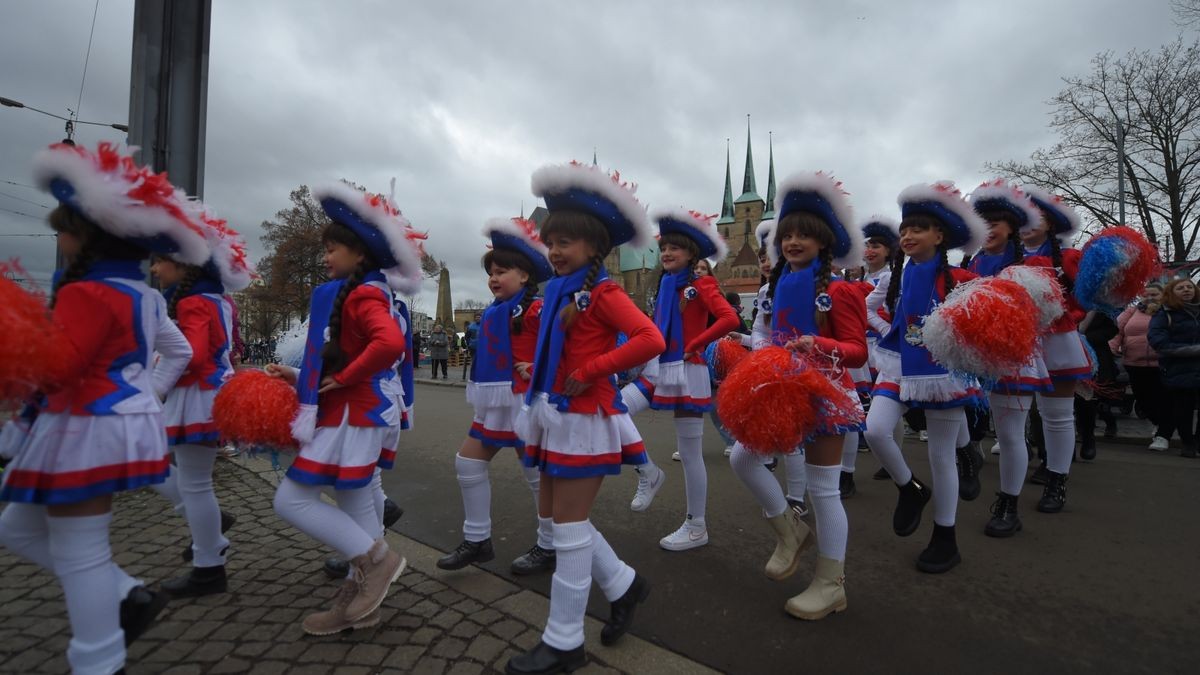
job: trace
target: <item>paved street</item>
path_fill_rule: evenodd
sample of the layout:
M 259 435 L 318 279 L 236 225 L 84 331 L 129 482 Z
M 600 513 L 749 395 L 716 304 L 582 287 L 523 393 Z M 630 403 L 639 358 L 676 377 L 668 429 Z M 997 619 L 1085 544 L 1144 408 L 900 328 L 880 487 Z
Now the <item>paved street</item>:
M 711 545 L 685 553 L 661 551 L 656 540 L 677 527 L 683 515 L 682 466 L 669 460 L 674 430 L 669 416 L 646 412 L 636 420 L 656 458 L 670 475 L 651 511 L 636 515 L 627 508 L 636 482 L 632 471 L 606 482 L 592 516 L 619 554 L 655 584 L 632 634 L 614 649 L 598 646 L 599 623 L 589 618 L 589 672 L 694 673 L 710 668 L 738 673 L 811 672 L 1192 672 L 1200 652 L 1196 635 L 1200 606 L 1196 497 L 1200 463 L 1126 444 L 1104 443 L 1096 463 L 1074 465 L 1067 511 L 1054 517 L 1035 513 L 1032 507 L 1041 488 L 1029 487 L 1021 502 L 1025 530 L 1012 540 L 992 540 L 981 535 L 996 480 L 995 457 L 983 468 L 984 496 L 960 506 L 959 537 L 964 563 L 946 576 L 924 576 L 912 566 L 929 533 L 929 518 L 911 539 L 897 539 L 889 529 L 895 488 L 869 479 L 876 466 L 870 454 L 859 454 L 859 494 L 847 502 L 851 525 L 847 612 L 816 623 L 797 622 L 782 613 L 782 602 L 807 586 L 813 552 L 794 578 L 782 583 L 769 582 L 760 572 L 773 542 L 754 503 L 730 471 L 715 431 L 706 436 Z M 452 460 L 471 417 L 460 387 L 419 384 L 416 429 L 404 438 L 396 470 L 386 474 L 387 491 L 406 511 L 390 538 L 408 557 L 411 565 L 385 604 L 384 622 L 379 628 L 328 638 L 305 637 L 297 624 L 304 613 L 325 605 L 336 589 L 318 569 L 327 551 L 278 520 L 269 506 L 276 476 L 264 458 L 218 463 L 218 495 L 240 520 L 232 531 L 231 593 L 224 597 L 177 601 L 130 651 L 130 673 L 254 673 L 495 672 L 513 652 L 536 643 L 545 617 L 549 578 L 517 579 L 508 575 L 508 563 L 532 543 L 534 524 L 530 495 L 510 454 L 500 455 L 493 467 L 496 561 L 452 574 L 435 569 L 435 558 L 459 542 L 462 513 Z M 51 576 L 0 551 L 0 672 L 65 672 L 66 617 L 58 587 Z M 153 582 L 182 571 L 178 551 L 187 541 L 186 526 L 151 492 L 136 492 L 119 498 L 113 532 L 115 557 L 131 572 Z M 910 438 L 905 449 L 918 475 L 928 476 L 924 445 Z M 608 611 L 599 592 L 592 592 L 592 616 Z

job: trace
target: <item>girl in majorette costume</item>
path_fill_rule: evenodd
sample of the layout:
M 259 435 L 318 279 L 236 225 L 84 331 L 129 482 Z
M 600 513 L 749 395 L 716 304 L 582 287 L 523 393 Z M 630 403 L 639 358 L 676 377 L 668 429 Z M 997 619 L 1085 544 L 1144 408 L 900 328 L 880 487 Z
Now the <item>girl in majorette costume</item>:
M 991 508 L 992 517 L 983 529 L 986 535 L 994 537 L 1010 537 L 1023 528 L 1016 507 L 1028 466 L 1025 429 L 1033 394 L 1053 390 L 1051 379 L 1039 349 L 1030 362 L 1012 377 L 1002 378 L 994 384 L 988 397 L 1000 449 L 1000 490 Z M 974 210 L 987 223 L 987 234 L 981 249 L 968 262 L 967 269 L 980 276 L 994 276 L 1009 266 L 1024 264 L 1025 258 L 1020 233 L 1022 229 L 1041 220 L 1041 214 L 1030 197 L 1019 188 L 999 179 L 982 184 L 972 192 L 970 199 Z M 960 491 L 963 476 L 960 470 Z M 960 469 L 964 466 L 960 458 Z
M 865 307 L 862 296 L 852 284 L 832 276 L 834 271 L 862 259 L 862 237 L 853 225 L 852 210 L 840 183 L 820 172 L 795 174 L 779 182 L 778 219 L 768 248 L 773 264 L 766 297 L 759 308 L 771 327 L 771 343 L 816 356 L 829 378 L 853 396 L 854 382 L 849 369 L 862 366 L 867 360 Z M 844 565 L 849 526 L 838 488 L 844 436 L 861 430 L 860 424 L 850 428 L 826 425 L 805 443 L 809 490 L 817 525 L 819 554 L 812 582 L 806 590 L 786 602 L 785 611 L 800 619 L 815 620 L 847 608 L 844 586 Z M 766 566 L 766 575 L 773 580 L 784 580 L 796 572 L 802 551 L 811 544 L 809 529 L 794 511 L 789 509 L 782 490 L 757 457 L 738 442 L 730 459 L 731 467 L 758 500 L 777 539 L 776 548 Z
M 488 285 L 496 300 L 482 314 L 478 349 L 467 390 L 467 399 L 476 411 L 471 428 L 454 460 L 464 506 L 463 543 L 437 561 L 438 568 L 455 570 L 472 563 L 490 561 L 494 556 L 491 534 L 491 500 L 490 463 L 502 448 L 513 447 L 521 459 L 525 443 L 515 433 L 513 424 L 529 385 L 540 323 L 541 300 L 537 296 L 539 284 L 555 275 L 532 221 L 521 218 L 489 220 L 483 233 L 492 243 L 482 262 L 488 277 Z M 541 509 L 538 496 L 541 477 L 537 467 L 521 465 L 534 498 L 538 522 L 536 543 L 524 554 L 512 561 L 512 573 L 522 575 L 554 570 L 553 521 L 548 509 Z
M 861 229 L 865 242 L 863 257 L 863 279 L 854 283 L 865 299 L 879 284 L 881 279 L 890 275 L 891 259 L 898 249 L 899 238 L 898 227 L 894 220 L 883 216 L 872 216 L 863 223 Z M 851 370 L 857 392 L 864 400 L 869 399 L 877 373 L 874 353 L 881 334 L 880 327 L 885 332 L 890 316 L 882 306 L 868 315 L 867 343 L 868 349 L 868 362 L 862 366 Z M 842 499 L 849 498 L 857 492 L 854 477 L 856 460 L 860 447 L 858 435 L 848 435 L 843 450 L 839 489 Z M 894 435 L 897 445 L 901 444 L 903 436 L 903 425 L 898 421 Z M 887 478 L 885 470 L 881 468 L 877 473 L 884 472 L 883 478 Z
M 901 255 L 894 258 L 891 276 L 876 289 L 885 294 L 885 305 L 894 316 L 891 328 L 879 342 L 876 355 L 879 374 L 867 420 L 866 440 L 900 489 L 892 527 L 898 536 L 909 536 L 920 526 L 921 512 L 931 496 L 934 500 L 934 529 L 930 544 L 918 557 L 917 568 L 928 573 L 946 572 L 961 561 L 955 538 L 955 517 L 958 497 L 958 475 L 955 465 L 956 449 L 970 442 L 963 406 L 977 402 L 981 395 L 977 381 L 951 374 L 932 359 L 922 340 L 923 321 L 957 284 L 975 277 L 974 273 L 948 265 L 947 251 L 958 247 L 971 254 L 983 239 L 987 227 L 950 181 L 927 185 L 914 185 L 902 191 L 898 199 L 901 209 L 900 248 L 911 260 L 906 266 Z M 925 410 L 933 490 L 914 478 L 892 436 L 899 417 L 911 406 Z
M 772 344 L 771 340 L 770 313 L 762 310 L 771 304 L 767 301 L 769 290 L 768 281 L 774 266 L 769 250 L 774 238 L 775 219 L 760 222 L 754 233 L 758 242 L 758 254 L 761 285 L 754 300 L 751 335 L 730 332 L 729 337 L 738 339 L 744 347 L 753 351 Z M 802 447 L 785 454 L 784 459 L 786 489 L 785 496 L 787 502 L 800 518 L 809 514 L 806 497 L 808 482 L 804 453 Z M 762 460 L 770 471 L 774 472 L 779 462 L 778 456 Z
M 546 285 L 532 376 L 518 423 L 518 436 L 525 441 L 525 464 L 541 469 L 540 512 L 552 515 L 556 566 L 552 581 L 549 616 L 540 643 L 527 653 L 512 657 L 505 667 L 508 673 L 549 673 L 576 670 L 586 662 L 583 626 L 590 586 L 594 579 L 611 604 L 611 614 L 601 633 L 601 643 L 610 646 L 631 627 L 636 606 L 649 594 L 649 583 L 620 559 L 587 517 L 605 476 L 618 474 L 623 463 L 637 465 L 646 462 L 645 449 L 615 383 L 616 374 L 652 359 L 666 348 L 658 329 L 607 276 L 603 261 L 613 246 L 631 242 L 638 247 L 648 244 L 652 233 L 644 210 L 616 172 L 612 175 L 576 162 L 540 168 L 532 176 L 533 193 L 544 199 L 549 213 L 539 232 L 557 276 Z M 629 341 L 614 350 L 618 333 L 624 333 Z
M 170 468 L 160 402 L 190 361 L 192 349 L 168 316 L 165 299 L 144 283 L 140 264 L 151 252 L 170 253 L 189 264 L 203 264 L 211 255 L 202 224 L 193 220 L 185 197 L 164 176 L 142 168 L 104 142 L 94 153 L 78 146 L 56 145 L 35 157 L 35 180 L 61 202 L 48 216 L 69 265 L 54 283 L 53 315 L 64 334 L 61 388 L 52 388 L 4 476 L 0 501 L 10 503 L 0 516 L 0 545 L 56 574 L 64 592 L 72 633 L 66 656 L 74 673 L 108 675 L 124 668 L 127 644 L 144 631 L 165 603 L 165 597 L 148 591 L 113 562 L 108 538 L 113 494 L 164 481 Z
M 212 416 L 213 402 L 220 387 L 234 373 L 229 354 L 233 343 L 233 305 L 225 293 L 240 291 L 249 285 L 252 275 L 241 236 L 204 210 L 197 208 L 197 218 L 206 225 L 213 254 L 203 266 L 188 265 L 170 253 L 156 256 L 150 270 L 165 288 L 169 318 L 175 321 L 193 349 L 191 363 L 165 399 L 163 413 L 168 445 L 174 451 L 176 470 L 158 489 L 184 515 L 192 535 L 192 568 L 189 574 L 163 582 L 162 589 L 174 597 L 195 597 L 225 592 L 227 586 L 225 564 L 229 542 L 222 533 L 233 523 L 220 509 L 213 487 L 213 470 L 218 448 L 218 432 Z
M 709 541 L 706 524 L 707 477 L 702 455 L 703 433 L 703 414 L 713 407 L 711 385 L 702 353 L 708 344 L 736 328 L 738 317 L 723 296 L 714 276 L 696 276 L 694 266 L 704 258 L 718 263 L 727 253 L 727 247 L 709 217 L 693 211 L 671 209 L 657 212 L 651 219 L 658 227 L 662 271 L 653 318 L 667 345 L 667 350 L 646 368 L 652 374 L 639 379 L 640 386 L 628 385 L 631 413 L 638 411 L 648 392 L 650 409 L 674 411 L 678 451 L 683 462 L 687 511 L 683 525 L 660 540 L 660 546 L 666 550 L 681 551 L 706 545 Z M 663 484 L 663 472 L 648 457 L 646 465 L 638 467 L 639 487 L 631 506 L 636 512 L 647 509 L 654 495 L 645 486 Z M 716 320 L 708 325 L 710 316 Z
M 351 571 L 329 610 L 307 616 L 301 624 L 305 632 L 320 636 L 378 624 L 378 608 L 407 563 L 403 557 L 389 548 L 383 536 L 382 518 L 370 485 L 390 429 L 400 425 L 400 405 L 382 390 L 382 383 L 405 350 L 405 340 L 392 312 L 392 289 L 411 293 L 420 283 L 420 249 L 414 240 L 419 238 L 388 197 L 366 193 L 342 182 L 312 191 L 332 222 L 322 231 L 326 266 L 334 280 L 314 289 L 303 362 L 300 372 L 272 363 L 267 372 L 296 383 L 301 408 L 291 428 L 301 447 L 275 494 L 274 507 L 282 519 L 351 560 Z M 337 508 L 320 500 L 320 490 L 331 485 L 336 494 Z
M 1043 358 L 1053 384 L 1053 391 L 1037 392 L 1036 402 L 1042 425 L 1046 455 L 1045 463 L 1031 477 L 1031 482 L 1044 483 L 1044 492 L 1036 507 L 1040 513 L 1057 513 L 1063 509 L 1066 499 L 1066 482 L 1075 450 L 1074 394 L 1078 382 L 1092 378 L 1092 364 L 1077 329 L 1086 314 L 1075 298 L 1073 290 L 1081 255 L 1077 249 L 1063 248 L 1060 242 L 1077 235 L 1081 228 L 1079 215 L 1059 197 L 1034 186 L 1022 186 L 1041 213 L 1041 219 L 1023 226 L 1020 236 L 1025 248 L 1025 264 L 1053 269 L 1063 290 L 1065 314 L 1050 327 L 1050 332 L 1043 339 Z

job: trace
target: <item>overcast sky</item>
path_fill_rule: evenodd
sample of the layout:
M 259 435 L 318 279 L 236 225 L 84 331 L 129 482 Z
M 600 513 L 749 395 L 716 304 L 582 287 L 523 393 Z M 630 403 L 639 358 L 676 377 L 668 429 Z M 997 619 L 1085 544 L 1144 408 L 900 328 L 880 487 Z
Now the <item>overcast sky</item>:
M 760 193 L 766 194 L 768 131 L 772 131 L 778 176 L 802 169 L 827 169 L 844 181 L 859 215 L 895 212 L 895 194 L 911 183 L 949 178 L 967 190 L 982 181 L 984 162 L 1021 157 L 1050 142 L 1047 100 L 1062 88 L 1062 76 L 1086 74 L 1096 52 L 1154 48 L 1177 34 L 1167 0 L 874 1 L 842 2 L 761 1 L 441 2 L 212 0 L 205 199 L 247 236 L 255 259 L 262 254 L 260 223 L 285 206 L 291 188 L 345 178 L 383 193 L 394 175 L 397 203 L 418 228 L 429 230 L 428 251 L 450 264 L 455 300 L 489 298 L 478 262 L 486 243 L 478 233 L 485 219 L 533 209 L 528 176 L 541 164 L 592 157 L 637 183 L 643 203 L 718 212 L 721 207 L 727 138 L 731 138 L 735 197 L 741 188 L 749 112 Z M 0 6 L 0 94 L 58 114 L 76 105 L 94 5 L 86 0 L 5 0 Z M 29 160 L 39 148 L 62 137 L 61 122 L 28 111 L 0 107 L 0 254 L 20 256 L 35 278 L 47 279 L 53 267 L 53 238 L 9 236 L 48 233 L 42 218 L 53 199 L 30 188 Z M 127 121 L 133 1 L 101 0 L 79 116 L 87 121 Z M 84 126 L 76 136 L 82 143 L 125 139 L 118 130 Z M 429 281 L 420 308 L 432 311 L 436 284 Z

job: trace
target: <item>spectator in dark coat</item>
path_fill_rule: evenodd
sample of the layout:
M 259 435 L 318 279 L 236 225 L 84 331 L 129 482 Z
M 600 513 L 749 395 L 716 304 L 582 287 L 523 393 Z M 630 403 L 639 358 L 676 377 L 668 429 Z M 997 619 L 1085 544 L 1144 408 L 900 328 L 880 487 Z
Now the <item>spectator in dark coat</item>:
M 1191 279 L 1175 279 L 1168 284 L 1164 292 L 1164 308 L 1151 318 L 1148 342 L 1158 355 L 1164 385 L 1168 388 L 1172 402 L 1175 422 L 1183 443 L 1182 456 L 1193 458 L 1197 456 L 1195 416 L 1200 385 L 1200 294 Z

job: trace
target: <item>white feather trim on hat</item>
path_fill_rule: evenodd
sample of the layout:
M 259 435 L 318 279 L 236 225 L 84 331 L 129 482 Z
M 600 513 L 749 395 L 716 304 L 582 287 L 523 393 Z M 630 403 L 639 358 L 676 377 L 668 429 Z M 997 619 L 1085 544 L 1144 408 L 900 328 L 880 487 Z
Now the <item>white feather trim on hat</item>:
M 488 218 L 483 229 L 483 235 L 490 239 L 492 233 L 497 232 L 521 239 L 529 246 L 543 257 L 548 259 L 548 247 L 540 240 L 534 222 L 529 220 L 522 221 L 530 225 L 535 229 L 527 229 L 517 222 L 520 219 L 510 218 L 498 218 Z
M 1019 188 L 1031 198 L 1051 205 L 1069 224 L 1069 229 L 1064 232 L 1058 232 L 1054 230 L 1053 234 L 1061 239 L 1070 239 L 1082 232 L 1082 223 L 1081 218 L 1075 209 L 1066 203 L 1063 198 L 1037 186 L 1031 185 L 1023 185 Z M 1048 223 L 1053 230 L 1053 223 Z M 1041 215 L 1039 208 L 1039 216 Z
M 897 200 L 902 209 L 907 204 L 927 202 L 935 202 L 960 219 L 966 225 L 966 242 L 951 248 L 959 248 L 969 257 L 981 246 L 987 235 L 987 224 L 975 212 L 952 181 L 945 180 L 929 184 L 922 183 L 909 186 L 900 193 Z
M 85 218 L 113 236 L 123 239 L 168 237 L 178 250 L 172 257 L 185 264 L 202 265 L 208 260 L 210 251 L 203 227 L 192 219 L 187 195 L 169 183 L 165 174 L 156 174 L 148 168 L 137 166 L 130 156 L 122 154 L 115 145 L 101 142 L 94 153 L 81 146 L 57 144 L 38 153 L 33 160 L 34 182 L 42 189 L 51 191 L 51 184 L 57 179 L 70 184 L 74 191 L 71 203 Z
M 335 199 L 347 205 L 364 221 L 382 233 L 394 258 L 399 262 L 397 266 L 383 270 L 389 286 L 395 291 L 406 294 L 414 294 L 420 291 L 423 278 L 421 270 L 421 258 L 424 250 L 420 242 L 426 236 L 416 231 L 390 199 L 380 194 L 373 194 L 356 188 L 343 181 L 316 187 L 311 192 L 318 201 L 326 199 Z
M 196 219 L 205 226 L 205 231 L 211 250 L 211 258 L 219 275 L 219 280 L 227 292 L 235 292 L 243 290 L 249 286 L 255 274 L 253 266 L 248 262 L 244 239 L 238 232 L 227 225 L 227 221 L 217 217 L 201 205 Z
M 899 222 L 893 218 L 888 216 L 876 214 L 862 221 L 859 229 L 864 233 L 864 241 L 868 238 L 865 231 L 868 226 L 873 225 L 881 226 L 889 231 L 892 235 L 894 239 L 899 239 Z
M 760 250 L 764 247 L 770 247 L 773 239 L 775 223 L 777 222 L 773 219 L 761 221 L 756 227 L 755 232 L 756 242 L 759 244 L 758 249 Z
M 710 266 L 714 266 L 724 260 L 729 253 L 727 244 L 715 226 L 715 216 L 707 216 L 698 212 L 680 208 L 655 209 L 650 220 L 657 226 L 663 219 L 670 219 L 686 224 L 700 236 L 704 237 L 715 251 L 712 255 L 704 257 L 710 262 Z
M 1017 186 L 1007 183 L 1002 177 L 991 181 L 984 182 L 973 191 L 969 197 L 971 203 L 974 208 L 981 202 L 993 200 L 998 201 L 1002 200 L 1010 204 L 1024 215 L 1027 223 L 1038 223 L 1041 218 L 1041 212 L 1026 192 Z
M 531 176 L 531 189 L 534 196 L 544 198 L 548 195 L 560 194 L 572 189 L 578 189 L 597 194 L 611 202 L 622 216 L 632 224 L 635 237 L 628 243 L 635 247 L 642 248 L 650 246 L 653 241 L 654 232 L 646 213 L 646 208 L 636 198 L 636 184 L 621 182 L 619 172 L 614 171 L 611 175 L 598 168 L 573 161 L 567 164 L 547 165 L 536 170 Z
M 841 182 L 829 174 L 821 171 L 793 173 L 779 182 L 776 193 L 777 220 L 781 220 L 787 214 L 784 210 L 789 194 L 799 192 L 814 193 L 823 199 L 829 206 L 833 216 L 839 222 L 835 225 L 841 229 L 849 245 L 847 251 L 833 258 L 833 266 L 837 268 L 855 267 L 862 264 L 862 258 L 865 251 L 865 241 L 860 230 L 855 224 L 853 210 Z M 835 226 L 826 220 L 827 226 Z

